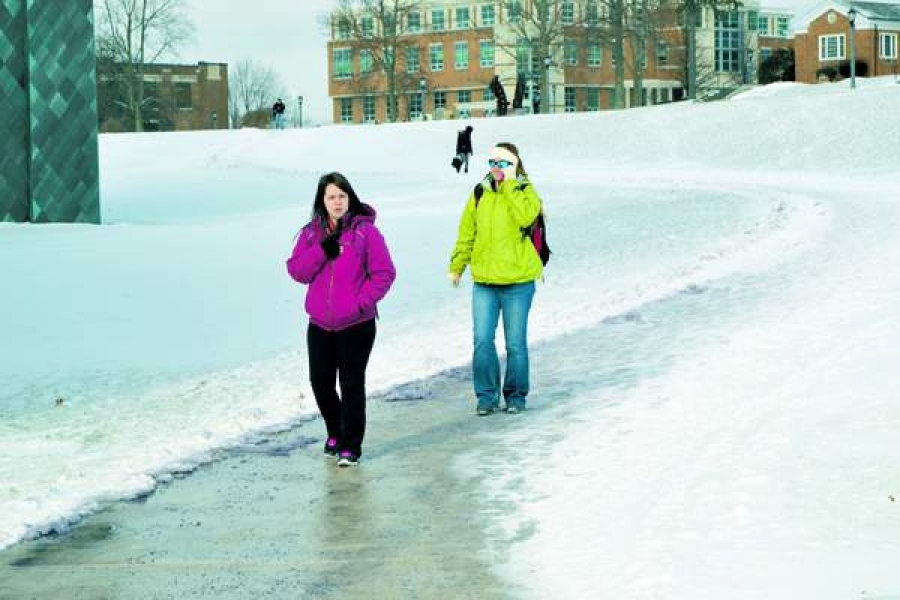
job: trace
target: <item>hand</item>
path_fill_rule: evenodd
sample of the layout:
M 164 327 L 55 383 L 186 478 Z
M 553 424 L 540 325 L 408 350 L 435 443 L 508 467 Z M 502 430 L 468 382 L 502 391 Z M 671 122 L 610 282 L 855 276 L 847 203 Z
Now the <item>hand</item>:
M 461 273 L 454 273 L 450 272 L 452 273 L 448 273 L 448 278 L 454 287 L 458 287 L 460 283 L 461 275 Z
M 323 239 L 320 245 L 327 259 L 330 260 L 334 259 L 340 254 L 341 250 L 340 244 L 338 242 L 338 231 L 329 235 Z

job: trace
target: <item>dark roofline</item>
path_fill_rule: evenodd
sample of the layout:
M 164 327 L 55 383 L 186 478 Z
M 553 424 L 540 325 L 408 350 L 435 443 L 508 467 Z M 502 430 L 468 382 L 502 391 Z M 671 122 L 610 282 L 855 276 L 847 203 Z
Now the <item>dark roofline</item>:
M 178 67 L 189 68 L 203 66 L 208 65 L 219 66 L 223 66 L 227 67 L 229 63 L 218 62 L 214 62 L 198 61 L 196 64 L 192 63 L 185 64 L 171 63 L 145 63 L 145 66 L 150 67 Z

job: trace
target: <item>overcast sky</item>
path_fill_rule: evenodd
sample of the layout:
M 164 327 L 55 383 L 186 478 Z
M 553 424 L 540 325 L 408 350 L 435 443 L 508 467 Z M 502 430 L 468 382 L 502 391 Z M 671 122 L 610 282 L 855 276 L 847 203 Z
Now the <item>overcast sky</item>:
M 326 36 L 320 20 L 336 5 L 336 0 L 255 0 L 251 2 L 224 2 L 220 0 L 186 0 L 189 16 L 197 28 L 194 43 L 182 49 L 176 62 L 193 63 L 200 61 L 228 63 L 231 70 L 241 58 L 251 58 L 275 70 L 280 77 L 288 97 L 283 99 L 296 105 L 298 95 L 304 96 L 304 120 L 331 121 L 331 112 L 327 92 L 327 69 Z M 232 8 L 239 3 L 240 9 Z

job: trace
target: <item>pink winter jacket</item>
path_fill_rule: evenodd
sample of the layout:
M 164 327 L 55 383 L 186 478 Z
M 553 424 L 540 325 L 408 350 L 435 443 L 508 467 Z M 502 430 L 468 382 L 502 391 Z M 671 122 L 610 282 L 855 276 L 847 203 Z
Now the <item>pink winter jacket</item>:
M 342 251 L 334 260 L 328 260 L 319 244 L 328 233 L 318 219 L 314 219 L 301 230 L 291 256 L 287 261 L 287 270 L 291 277 L 298 282 L 309 285 L 305 306 L 311 322 L 327 330 L 338 331 L 371 319 L 377 316 L 376 304 L 387 294 L 396 277 L 396 271 L 384 238 L 374 224 L 376 211 L 367 205 L 363 205 L 367 214 L 346 216 L 338 240 Z

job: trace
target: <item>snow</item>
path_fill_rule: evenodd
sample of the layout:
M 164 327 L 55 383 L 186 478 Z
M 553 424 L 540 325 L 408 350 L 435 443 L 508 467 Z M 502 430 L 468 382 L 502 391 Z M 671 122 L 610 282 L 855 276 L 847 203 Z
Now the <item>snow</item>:
M 534 366 L 532 407 L 508 440 L 515 459 L 480 456 L 477 449 L 457 461 L 461 476 L 490 468 L 483 502 L 507 507 L 486 524 L 486 554 L 525 598 L 874 598 L 900 594 L 893 568 L 900 545 L 896 444 L 891 443 L 900 423 L 893 369 L 900 358 L 900 235 L 900 185 L 895 148 L 900 137 L 900 88 L 891 78 L 861 79 L 855 92 L 840 84 L 768 86 L 726 102 L 659 106 L 618 112 L 473 120 L 477 166 L 493 141 L 513 140 L 546 203 L 553 258 L 536 296 L 530 330 Z M 282 130 L 100 136 L 104 226 L 0 224 L 0 269 L 6 281 L 0 307 L 6 318 L 0 356 L 0 547 L 62 525 L 109 501 L 146 492 L 175 471 L 190 469 L 223 447 L 309 419 L 316 411 L 307 385 L 302 288 L 288 279 L 283 266 L 296 231 L 307 221 L 318 175 L 339 169 L 375 208 L 398 267 L 397 285 L 381 307 L 378 339 L 369 372 L 370 393 L 467 363 L 470 355 L 469 293 L 448 288 L 445 271 L 463 201 L 481 174 L 457 175 L 448 167 L 458 121 Z

